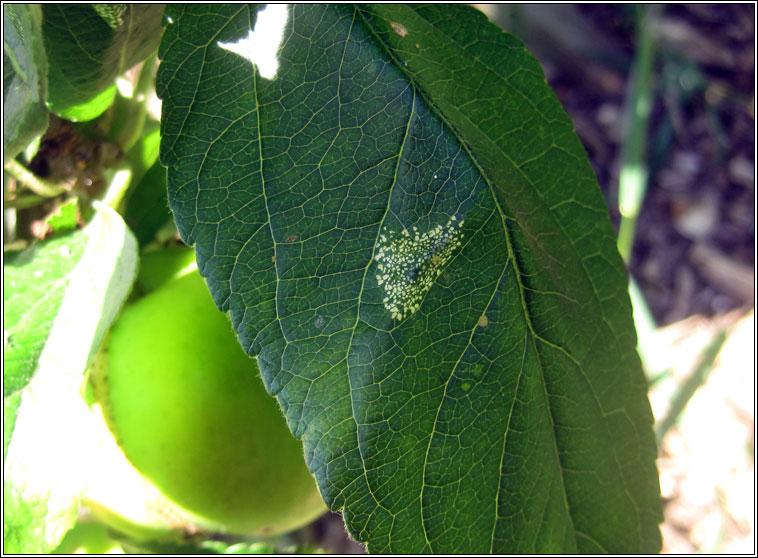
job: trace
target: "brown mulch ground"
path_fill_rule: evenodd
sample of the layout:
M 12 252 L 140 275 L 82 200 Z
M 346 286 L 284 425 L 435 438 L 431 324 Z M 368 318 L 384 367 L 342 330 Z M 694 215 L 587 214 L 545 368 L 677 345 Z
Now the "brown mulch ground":
M 755 468 L 754 464 L 755 362 L 755 317 L 744 310 L 754 307 L 755 227 L 755 60 L 754 39 L 755 5 L 667 5 L 652 24 L 658 54 L 654 68 L 654 95 L 646 153 L 650 174 L 647 194 L 640 214 L 630 268 L 658 325 L 667 326 L 653 334 L 660 358 L 668 360 L 668 375 L 651 387 L 650 397 L 656 419 L 660 423 L 676 394 L 692 373 L 702 352 L 721 328 L 729 334 L 714 364 L 677 421 L 660 442 L 659 467 L 665 519 L 662 525 L 663 553 L 755 553 Z M 585 41 L 582 48 L 539 51 L 547 76 L 570 115 L 595 167 L 615 224 L 619 219 L 616 203 L 629 71 L 635 52 L 634 5 L 591 5 L 555 7 L 576 13 Z M 581 62 L 567 65 L 564 59 L 574 56 Z

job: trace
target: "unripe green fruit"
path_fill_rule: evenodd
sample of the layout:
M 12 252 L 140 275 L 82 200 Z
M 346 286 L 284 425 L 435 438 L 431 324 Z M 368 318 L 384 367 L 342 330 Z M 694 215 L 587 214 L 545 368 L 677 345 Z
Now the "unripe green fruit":
M 137 281 L 140 291 L 145 294 L 149 293 L 159 288 L 167 282 L 197 269 L 194 250 L 185 246 L 177 246 L 148 252 L 140 256 L 140 263 Z
M 228 318 L 216 308 L 198 271 L 193 271 L 164 283 L 156 290 L 125 309 L 111 331 L 105 379 L 95 393 L 103 405 L 105 417 L 128 460 L 171 501 L 222 531 L 254 535 L 271 535 L 300 527 L 326 511 L 313 478 L 304 465 L 301 443 L 291 435 L 276 401 L 265 391 L 254 360 L 245 355 L 233 333 Z

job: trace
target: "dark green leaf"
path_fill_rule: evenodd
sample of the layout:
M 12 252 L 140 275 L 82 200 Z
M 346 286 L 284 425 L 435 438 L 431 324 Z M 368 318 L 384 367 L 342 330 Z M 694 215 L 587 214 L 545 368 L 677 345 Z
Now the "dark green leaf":
M 276 18 L 246 6 L 169 6 L 157 89 L 163 100 L 161 161 L 169 167 L 169 200 L 183 238 L 196 248 L 199 266 L 220 308 L 229 312 L 244 349 L 256 355 L 268 389 L 279 398 L 292 431 L 304 441 L 307 462 L 332 510 L 342 509 L 349 531 L 372 551 L 404 553 L 653 552 L 660 549 L 660 504 L 651 411 L 635 344 L 625 273 L 605 207 L 587 157 L 537 63 L 517 39 L 502 32 L 471 7 L 456 5 L 411 7 L 397 4 L 372 7 L 298 5 L 289 10 L 281 46 L 266 43 L 266 33 L 276 29 Z M 278 69 L 266 58 L 276 52 Z
M 161 36 L 161 22 L 164 6 L 160 4 L 128 5 L 124 11 L 95 9 L 89 4 L 43 4 L 43 30 L 49 65 L 48 83 L 49 91 L 47 102 L 50 109 L 65 118 L 72 120 L 89 120 L 95 118 L 107 108 L 115 97 L 114 78 L 155 51 Z
M 48 112 L 43 103 L 46 85 L 47 63 L 41 37 L 41 9 L 39 5 L 12 4 L 3 4 L 4 54 L 3 126 L 4 130 L 3 137 L 4 163 L 15 157 L 36 137 L 42 134 L 48 126 Z

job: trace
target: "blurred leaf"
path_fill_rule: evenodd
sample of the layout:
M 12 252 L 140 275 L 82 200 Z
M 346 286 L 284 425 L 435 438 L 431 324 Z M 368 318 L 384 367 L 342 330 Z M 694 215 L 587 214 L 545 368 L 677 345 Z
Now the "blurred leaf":
M 660 549 L 661 510 L 652 415 L 638 355 L 624 266 L 615 245 L 615 235 L 587 155 L 537 63 L 517 38 L 504 33 L 471 7 L 459 5 L 296 5 L 292 8 L 172 4 L 161 48 L 157 90 L 163 101 L 161 161 L 168 166 L 169 200 L 183 239 L 197 250 L 198 264 L 219 307 L 228 312 L 244 349 L 256 355 L 268 390 L 277 396 L 293 432 L 304 442 L 307 462 L 332 510 L 342 509 L 349 532 L 373 553 L 652 552 Z
M 64 108 L 56 108 L 52 105 L 48 103 L 48 107 L 64 119 L 76 122 L 92 120 L 102 114 L 113 102 L 116 97 L 117 89 L 115 85 L 113 85 L 104 89 L 94 96 L 83 102 L 69 105 Z
M 26 327 L 24 320 L 43 323 L 38 329 L 47 333 L 45 339 L 38 333 L 26 342 L 43 348 L 30 358 L 12 360 L 10 367 L 4 368 L 5 399 L 12 398 L 4 410 L 16 412 L 14 425 L 4 421 L 4 439 L 9 441 L 4 468 L 4 551 L 10 553 L 47 553 L 55 548 L 76 519 L 79 498 L 86 485 L 86 469 L 80 461 L 86 449 L 90 426 L 89 411 L 79 392 L 88 361 L 130 290 L 136 271 L 136 242 L 117 213 L 99 204 L 97 214 L 84 231 L 45 245 L 50 271 L 46 282 L 38 247 L 21 254 L 14 263 L 15 281 L 5 281 L 11 296 L 5 301 L 6 323 L 15 323 L 17 333 Z M 60 297 L 62 272 L 70 268 L 74 250 L 82 254 L 70 276 L 59 306 L 51 308 L 45 296 L 46 290 L 39 291 L 38 280 L 52 285 Z M 78 241 L 86 238 L 86 248 L 62 242 L 72 237 Z M 45 318 L 54 318 L 51 324 L 45 322 L 38 303 L 41 299 L 47 305 Z M 11 321 L 8 313 L 16 313 Z
M 158 541 L 150 542 L 125 542 L 124 546 L 131 552 L 169 555 L 180 554 L 190 555 L 203 554 L 241 554 L 248 555 L 265 554 L 269 555 L 280 554 L 324 554 L 324 550 L 312 545 L 285 546 L 281 547 L 269 542 L 231 542 L 215 540 L 207 540 L 194 543 L 190 542 L 182 543 L 170 543 Z
M 45 222 L 50 226 L 54 233 L 58 235 L 63 232 L 69 231 L 75 228 L 77 224 L 78 198 L 72 198 L 58 207 L 51 215 L 46 218 Z
M 107 138 L 118 145 L 127 153 L 131 151 L 136 143 L 144 141 L 145 137 L 150 135 L 153 130 L 157 128 L 157 122 L 147 118 L 148 112 L 147 107 L 149 100 L 154 94 L 154 78 L 157 59 L 157 53 L 153 53 L 141 64 L 136 85 L 132 87 L 131 82 L 122 77 L 117 80 L 126 90 L 120 90 L 115 102 L 111 108 L 110 123 Z
M 144 176 L 158 160 L 158 156 L 160 143 L 160 133 L 159 124 L 153 120 L 148 120 L 145 125 L 143 136 L 127 151 L 126 157 L 132 169 L 133 175 L 132 180 L 132 184 L 140 184 Z
M 3 107 L 3 136 L 4 163 L 12 159 L 47 129 L 49 116 L 43 102 L 46 86 L 47 63 L 42 38 L 41 27 L 42 13 L 39 5 L 3 3 L 4 74 Z
M 165 248 L 144 253 L 141 257 L 137 283 L 145 294 L 154 291 L 167 282 L 196 268 L 196 263 L 193 250 L 185 246 L 176 246 L 178 247 Z
M 89 4 L 42 4 L 43 20 L 42 27 L 49 64 L 47 105 L 52 111 L 69 120 L 90 120 L 100 115 L 112 102 L 116 93 L 114 82 L 115 77 L 147 57 L 157 48 L 162 32 L 161 23 L 164 6 L 160 4 L 130 4 L 120 15 L 107 21 Z
M 171 213 L 168 204 L 166 186 L 166 168 L 156 161 L 134 189 L 127 200 L 123 218 L 135 233 L 140 246 L 144 246 L 151 241 L 162 226 L 171 219 Z
M 127 4 L 92 4 L 92 7 L 99 16 L 114 30 L 123 24 L 123 17 L 128 7 Z
M 110 538 L 108 528 L 102 523 L 91 521 L 79 521 L 66 535 L 61 543 L 52 553 L 57 554 L 121 554 L 123 551 L 119 543 Z

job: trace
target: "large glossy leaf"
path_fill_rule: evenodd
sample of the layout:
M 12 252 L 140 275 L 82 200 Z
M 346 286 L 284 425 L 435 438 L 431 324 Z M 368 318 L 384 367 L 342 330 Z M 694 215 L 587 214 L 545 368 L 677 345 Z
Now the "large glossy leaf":
M 169 6 L 157 88 L 163 102 L 161 161 L 169 167 L 169 200 L 182 236 L 196 248 L 199 266 L 219 307 L 229 312 L 244 349 L 256 355 L 268 389 L 277 396 L 293 432 L 303 440 L 307 461 L 331 509 L 343 509 L 349 532 L 376 552 L 652 552 L 660 549 L 660 506 L 651 413 L 638 357 L 624 270 L 595 177 L 569 119 L 546 84 L 539 65 L 520 43 L 467 6 L 369 7 L 297 5 L 284 12 L 241 6 Z
M 67 119 L 76 120 L 89 120 L 95 118 L 107 108 L 115 97 L 114 78 L 155 51 L 160 40 L 161 18 L 164 7 L 160 4 L 115 5 L 66 4 L 44 4 L 42 27 L 49 65 L 48 83 L 49 87 L 47 102 L 50 109 Z
M 90 224 L 83 230 L 28 250 L 4 266 L 4 321 L 7 328 L 4 349 L 4 467 L 3 550 L 9 553 L 31 554 L 51 552 L 76 520 L 79 498 L 86 485 L 87 445 L 91 420 L 80 390 L 87 364 L 129 292 L 136 271 L 137 243 L 117 213 L 102 206 Z

